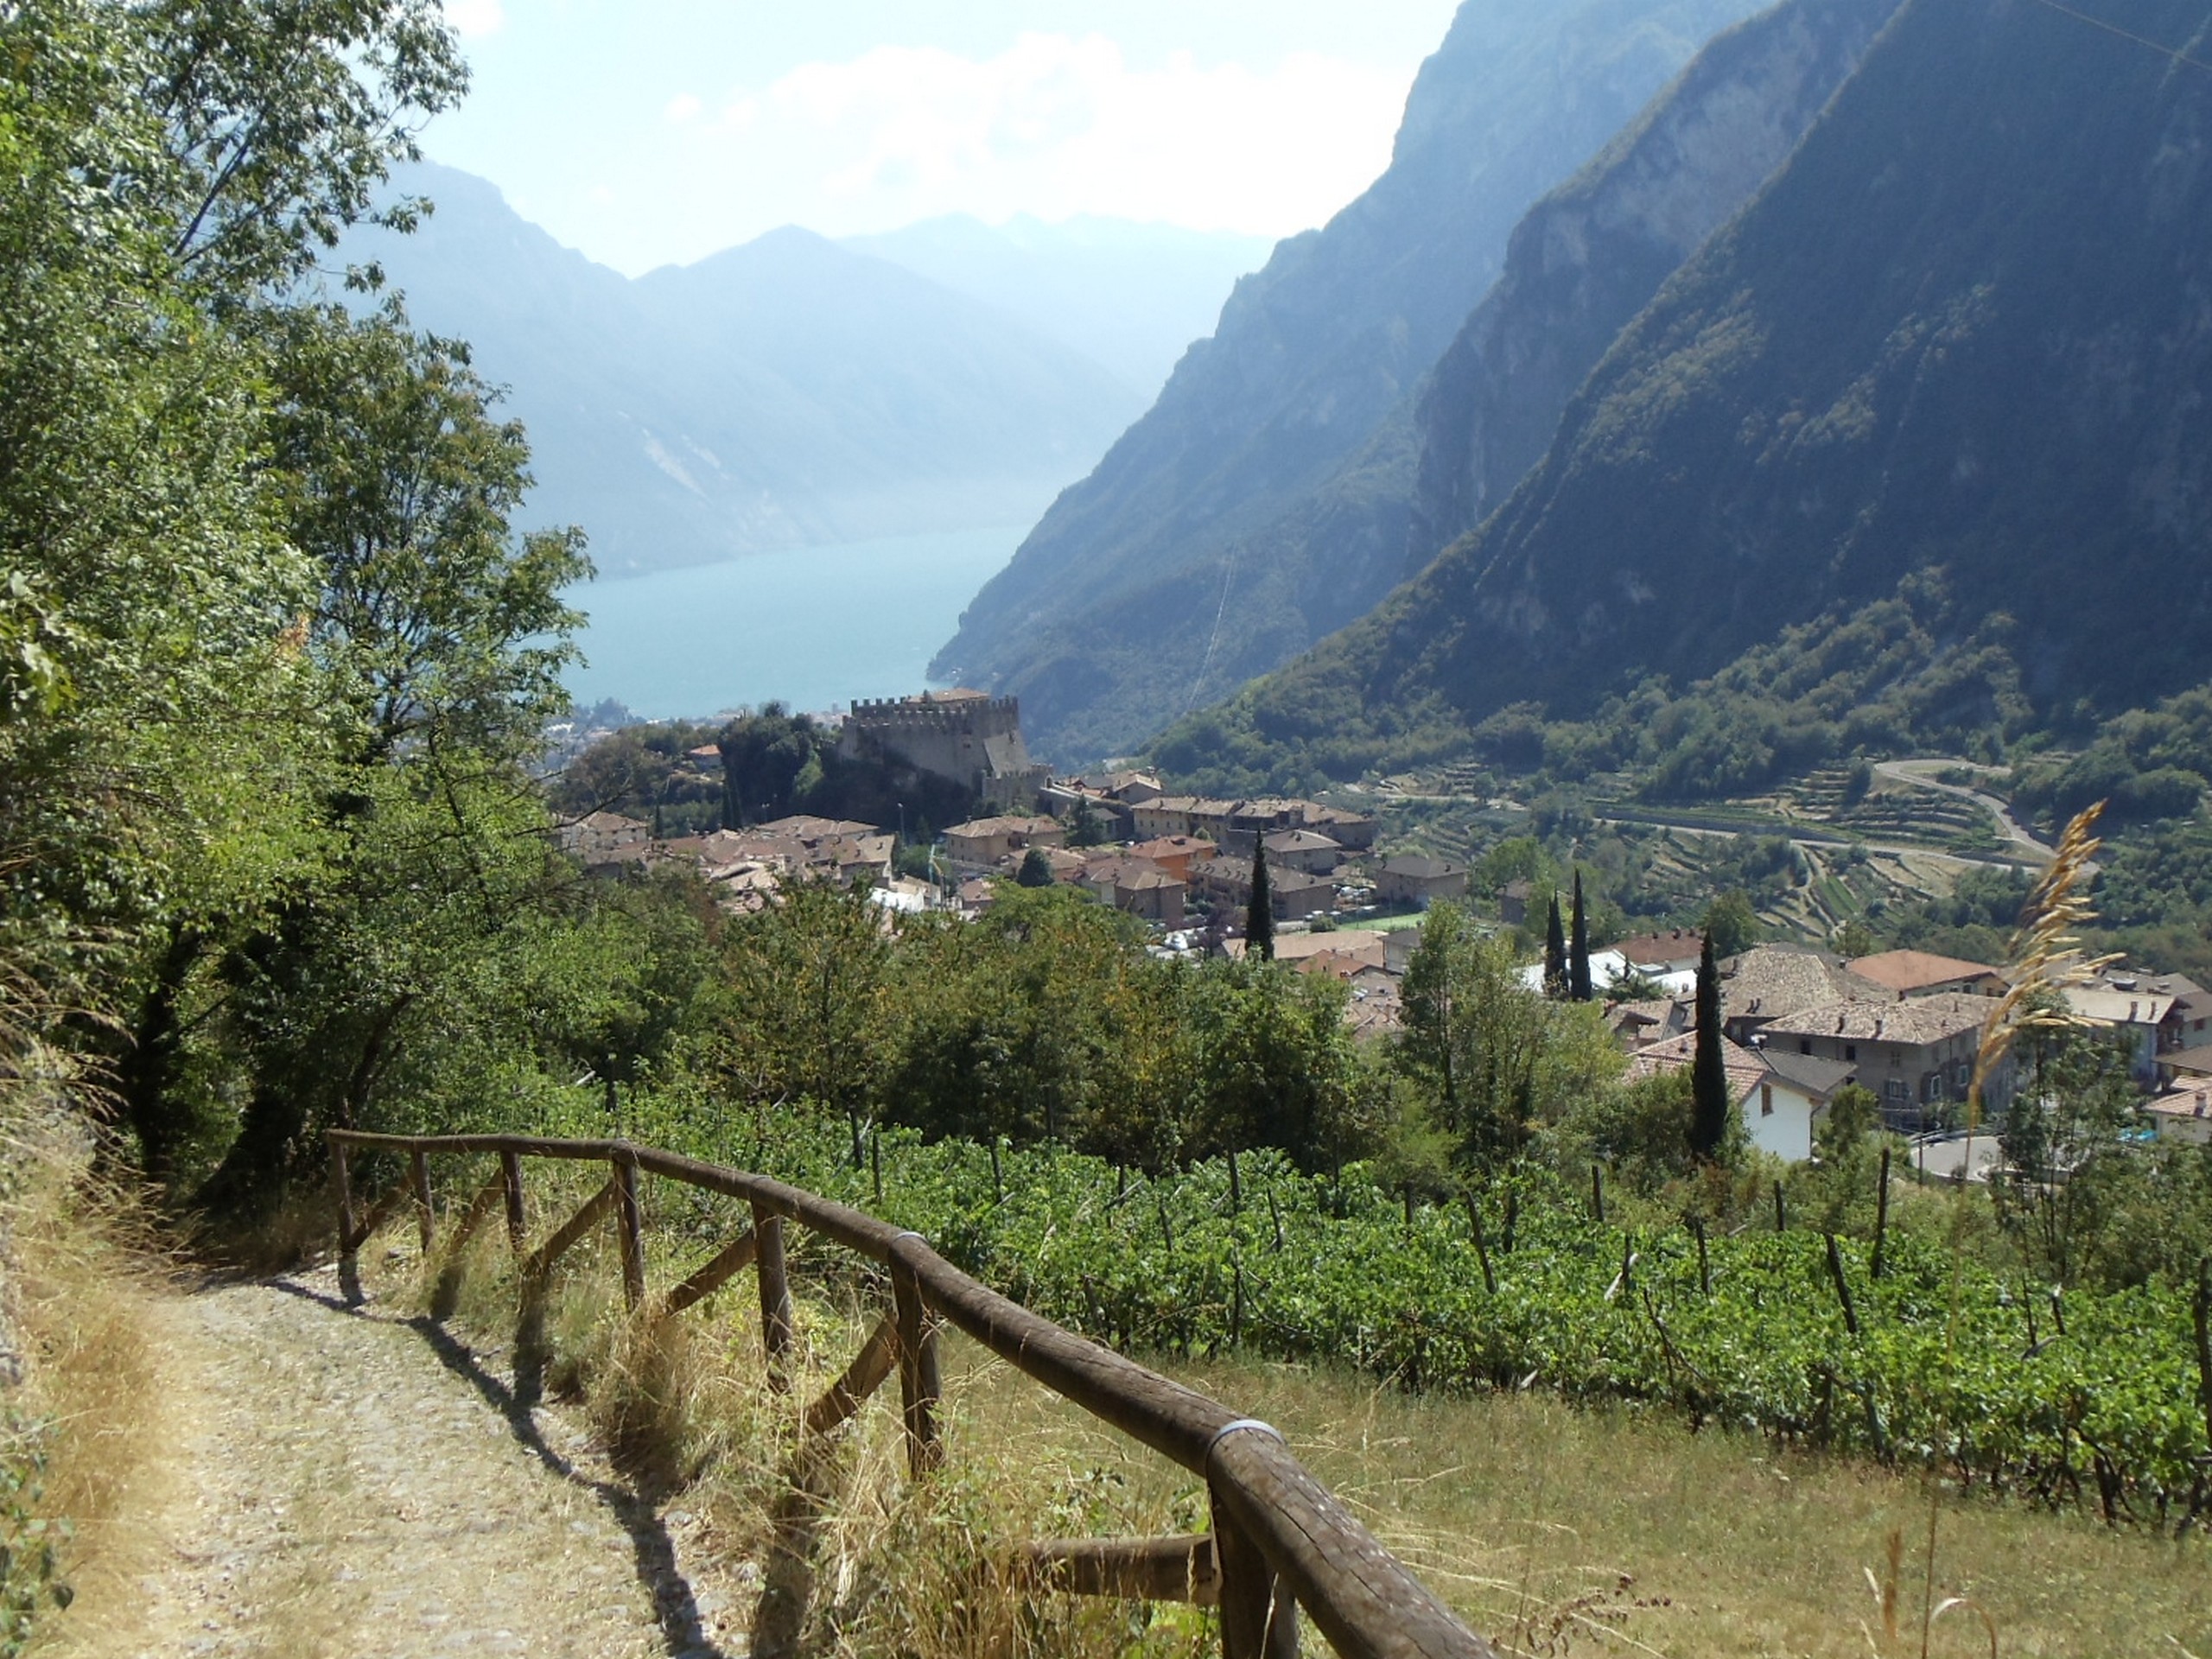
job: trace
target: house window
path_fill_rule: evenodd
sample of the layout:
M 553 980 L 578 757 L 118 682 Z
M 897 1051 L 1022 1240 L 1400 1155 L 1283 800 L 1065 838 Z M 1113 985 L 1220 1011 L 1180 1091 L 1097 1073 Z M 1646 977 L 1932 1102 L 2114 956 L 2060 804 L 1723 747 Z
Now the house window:
M 1970 1086 L 1972 1075 L 1972 1063 L 1965 1060 L 1958 1061 L 1954 1069 L 1954 1088 L 1962 1096 Z
M 1856 1063 L 1859 1058 L 1857 1046 L 1853 1044 L 1846 1044 L 1844 1051 L 1844 1058 L 1847 1062 Z
M 1772 1085 L 1762 1084 L 1761 1088 L 1761 1109 L 1762 1116 L 1771 1116 L 1775 1111 Z
M 1902 1078 L 1891 1078 L 1885 1081 L 1885 1094 L 1886 1098 L 1893 1103 L 1909 1103 L 1911 1098 L 1910 1086 Z

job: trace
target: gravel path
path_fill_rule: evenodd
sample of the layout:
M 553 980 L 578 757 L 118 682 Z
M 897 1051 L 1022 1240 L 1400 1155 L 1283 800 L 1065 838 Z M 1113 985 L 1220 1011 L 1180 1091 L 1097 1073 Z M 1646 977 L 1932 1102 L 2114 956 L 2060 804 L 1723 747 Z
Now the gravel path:
M 162 1450 L 138 1487 L 155 1543 L 141 1571 L 64 1621 L 58 1652 L 106 1659 L 209 1655 L 214 1659 L 429 1659 L 432 1656 L 575 1656 L 577 1659 L 738 1659 L 744 1638 L 725 1630 L 724 1597 L 695 1590 L 683 1576 L 685 1515 L 662 1515 L 634 1496 L 557 1408 L 518 1409 L 503 1371 L 440 1326 L 367 1306 L 348 1310 L 327 1271 L 159 1298 L 149 1308 L 164 1364 Z

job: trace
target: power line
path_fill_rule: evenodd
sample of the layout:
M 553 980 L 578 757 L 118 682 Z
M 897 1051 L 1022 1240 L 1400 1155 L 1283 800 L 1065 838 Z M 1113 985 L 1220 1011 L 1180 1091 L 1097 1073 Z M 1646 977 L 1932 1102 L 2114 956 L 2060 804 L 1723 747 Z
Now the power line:
M 2107 20 L 2080 11 L 2056 0 L 2035 0 L 2049 10 L 2152 50 L 2175 61 L 2212 73 L 2212 63 L 2191 56 L 2179 48 L 2167 47 L 2150 38 L 2137 35 Z

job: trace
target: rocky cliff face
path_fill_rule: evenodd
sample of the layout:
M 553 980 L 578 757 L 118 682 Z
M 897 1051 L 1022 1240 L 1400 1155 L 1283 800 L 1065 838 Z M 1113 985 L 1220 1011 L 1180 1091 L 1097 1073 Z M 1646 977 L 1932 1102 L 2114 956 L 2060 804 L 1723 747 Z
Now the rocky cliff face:
M 1503 276 L 1467 321 L 1421 390 L 1414 418 L 1419 456 L 1408 540 L 1411 569 L 1482 522 L 1544 453 L 1567 401 L 1617 337 L 1675 270 L 1785 162 L 1900 0 L 1789 0 L 1715 39 L 1659 100 L 1582 173 L 1539 203 L 1514 231 Z
M 1152 410 L 1123 436 L 1089 479 L 1063 493 L 1003 574 L 981 593 L 932 671 L 1019 696 L 1039 750 L 1065 759 L 1109 752 L 1144 736 L 1222 680 L 1275 662 L 1314 638 L 1316 626 L 1294 604 L 1247 602 L 1229 626 L 1239 582 L 1237 543 L 1288 511 L 1373 441 L 1498 273 L 1510 228 L 1534 200 L 1601 148 L 1713 34 L 1751 10 L 1750 0 L 1465 0 L 1444 44 L 1419 75 L 1389 171 L 1326 227 L 1281 244 L 1264 270 L 1238 283 L 1213 337 L 1191 348 Z M 1382 570 L 1350 570 L 1321 584 L 1326 597 L 1379 593 L 1399 575 L 1403 524 L 1385 516 L 1371 538 Z M 1325 605 L 1319 613 L 1330 626 L 1348 613 Z M 1287 584 L 1294 594 L 1315 586 L 1301 575 Z
M 1438 746 L 1506 704 L 1532 699 L 1574 715 L 1648 674 L 1686 683 L 1794 624 L 1935 587 L 1959 637 L 2004 618 L 2031 696 L 2046 710 L 2128 706 L 2202 677 L 2212 630 L 2212 77 L 2146 41 L 2208 56 L 2206 0 L 2143 0 L 2125 37 L 2020 0 L 1908 0 L 1779 174 L 1658 293 L 1571 400 L 1546 457 L 1497 512 L 1373 614 L 1177 740 L 1188 750 L 1302 751 L 1339 770 Z

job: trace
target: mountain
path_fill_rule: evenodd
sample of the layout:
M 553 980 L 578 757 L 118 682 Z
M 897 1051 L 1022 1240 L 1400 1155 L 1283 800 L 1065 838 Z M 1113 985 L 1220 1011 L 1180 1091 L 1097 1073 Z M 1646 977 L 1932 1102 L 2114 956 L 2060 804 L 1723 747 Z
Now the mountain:
M 1262 525 L 1230 541 L 1217 604 L 1160 608 L 1140 624 L 1147 650 L 1198 664 L 1188 695 L 1221 697 L 1363 614 L 1503 494 L 1540 456 L 1569 397 L 1622 328 L 1707 236 L 1742 206 L 1789 153 L 1897 5 L 1897 0 L 1787 0 L 1719 35 L 1588 167 L 1536 204 L 1512 233 L 1503 274 L 1435 366 L 1332 477 Z
M 1236 542 L 1294 506 L 1364 448 L 1446 346 L 1498 274 L 1510 231 L 1535 200 L 1581 165 L 1629 121 L 1715 31 L 1754 10 L 1749 0 L 1467 0 L 1414 86 L 1388 171 L 1325 227 L 1281 243 L 1263 270 L 1237 284 L 1212 335 L 1185 356 L 1152 410 L 1119 441 L 1091 475 L 1061 495 L 1006 570 L 979 594 L 932 672 L 1022 696 L 1026 729 L 1040 749 L 1065 758 L 1124 748 L 1179 713 L 1223 671 L 1213 660 L 1225 645 L 1242 673 L 1252 654 L 1211 624 L 1236 579 Z M 1294 614 L 1273 629 L 1279 662 L 1319 631 Z M 1400 574 L 1395 545 L 1382 588 Z
M 516 215 L 491 184 L 427 163 L 396 181 L 437 207 L 412 237 L 366 232 L 344 245 L 346 258 L 378 260 L 419 326 L 470 341 L 480 372 L 510 389 L 509 410 L 529 427 L 538 482 L 527 507 L 530 522 L 582 524 L 603 573 L 618 576 L 780 548 L 1030 522 L 1060 486 L 1091 465 L 1142 402 L 1097 362 L 995 307 L 800 229 L 785 228 L 688 267 L 662 269 L 634 281 L 588 261 Z
M 840 238 L 841 246 L 894 264 L 1015 316 L 1033 330 L 1100 361 L 1147 403 L 1155 397 L 1191 342 L 1209 334 L 1236 280 L 1262 264 L 1272 245 L 1268 238 L 1090 216 L 1050 223 L 1024 213 L 997 227 L 965 214 L 937 218 L 888 232 Z
M 1160 751 L 1187 763 L 1231 757 L 1257 771 L 1345 772 L 1466 747 L 1475 727 L 1510 706 L 1578 718 L 1646 683 L 1696 681 L 1795 631 L 1791 659 L 1809 662 L 1860 616 L 1901 607 L 1929 636 L 1914 671 L 1957 653 L 1985 664 L 1956 694 L 1993 702 L 2008 677 L 2045 721 L 2139 705 L 2202 677 L 2212 632 L 2212 74 L 2202 67 L 2212 11 L 2203 0 L 2141 0 L 2122 35 L 2057 8 L 2010 0 L 1908 0 L 1789 159 L 1749 207 L 1705 244 L 1623 333 L 1571 402 L 1546 455 L 1494 514 L 1374 613 L 1228 706 L 1181 728 Z

